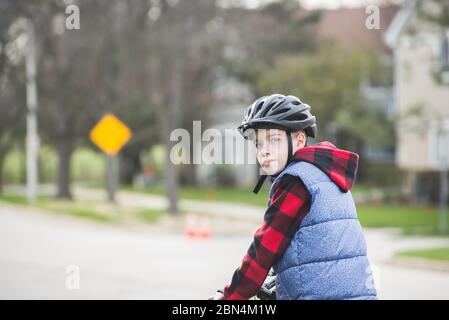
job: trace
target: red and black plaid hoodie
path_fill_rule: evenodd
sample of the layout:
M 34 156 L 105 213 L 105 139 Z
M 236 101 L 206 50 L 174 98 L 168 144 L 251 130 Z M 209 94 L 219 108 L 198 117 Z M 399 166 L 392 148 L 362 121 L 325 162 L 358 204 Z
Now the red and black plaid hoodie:
M 265 214 L 262 226 L 256 231 L 253 241 L 243 259 L 241 266 L 234 272 L 231 283 L 224 288 L 223 299 L 248 299 L 256 295 L 267 276 L 269 271 L 283 255 L 304 218 L 310 209 L 310 196 L 306 188 L 299 178 L 288 175 L 284 175 L 277 183 L 271 198 L 270 204 Z M 293 161 L 305 161 L 314 165 L 327 174 L 334 183 L 338 185 L 342 192 L 347 192 L 353 185 L 357 170 L 359 156 L 355 153 L 349 151 L 337 149 L 332 143 L 326 141 L 296 150 Z

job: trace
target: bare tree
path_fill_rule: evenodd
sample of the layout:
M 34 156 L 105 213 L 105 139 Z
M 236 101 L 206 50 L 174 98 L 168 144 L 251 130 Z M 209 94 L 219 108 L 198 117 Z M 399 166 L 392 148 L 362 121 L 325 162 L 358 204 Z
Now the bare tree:
M 160 124 L 160 137 L 167 150 L 165 161 L 165 185 L 169 202 L 169 211 L 173 214 L 177 214 L 178 184 L 178 173 L 177 169 L 170 159 L 169 152 L 174 142 L 169 140 L 172 130 L 182 125 L 183 119 L 191 119 L 192 110 L 204 108 L 205 104 L 200 101 L 210 94 L 210 82 L 213 69 L 221 55 L 221 42 L 218 29 L 213 27 L 219 17 L 219 12 L 215 1 L 197 0 L 190 1 L 161 1 L 156 5 L 150 7 L 148 11 L 150 19 L 146 20 L 146 41 L 148 58 L 146 71 L 149 75 L 148 90 L 148 97 L 156 109 L 156 114 Z
M 3 182 L 3 168 L 4 160 L 6 155 L 16 143 L 19 143 L 19 139 L 24 136 L 24 118 L 25 114 L 24 69 L 23 60 L 16 41 L 21 34 L 20 28 L 14 28 L 14 24 L 23 11 L 21 7 L 9 0 L 0 2 L 0 10 L 1 14 L 0 25 L 0 191 L 1 193 Z

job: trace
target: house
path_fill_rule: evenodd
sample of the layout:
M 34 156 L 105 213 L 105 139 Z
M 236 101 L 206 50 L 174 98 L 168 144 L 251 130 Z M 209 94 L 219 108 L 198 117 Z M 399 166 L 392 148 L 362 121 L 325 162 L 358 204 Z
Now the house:
M 325 10 L 321 11 L 321 17 L 315 29 L 315 33 L 319 39 L 333 42 L 341 49 L 349 51 L 356 50 L 375 54 L 382 65 L 388 70 L 393 70 L 393 52 L 391 48 L 385 44 L 383 38 L 399 9 L 396 5 L 379 6 L 378 17 L 379 24 L 378 28 L 366 28 L 366 21 L 369 15 L 365 6 L 354 8 L 343 8 L 331 10 Z M 384 84 L 380 85 L 373 82 L 369 79 L 369 75 L 365 77 L 360 84 L 360 89 L 368 104 L 380 109 L 390 118 L 394 116 L 394 106 L 393 83 Z M 359 152 L 365 163 L 377 165 L 394 165 L 394 148 L 388 146 L 368 147 L 366 146 Z
M 449 31 L 424 19 L 418 10 L 438 10 L 438 5 L 432 1 L 407 0 L 390 25 L 384 38 L 385 42 L 394 51 L 394 85 L 396 114 L 399 120 L 397 124 L 397 139 L 396 162 L 399 167 L 408 172 L 406 186 L 406 192 L 412 195 L 423 194 L 418 188 L 422 185 L 425 174 L 439 169 L 443 166 L 448 165 L 449 143 L 449 62 L 448 45 Z

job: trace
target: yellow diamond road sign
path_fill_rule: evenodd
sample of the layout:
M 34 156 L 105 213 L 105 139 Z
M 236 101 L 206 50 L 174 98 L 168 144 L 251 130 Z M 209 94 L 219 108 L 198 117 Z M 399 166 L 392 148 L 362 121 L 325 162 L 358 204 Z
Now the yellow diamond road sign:
M 117 154 L 120 150 L 127 142 L 131 136 L 131 132 L 129 128 L 122 122 L 118 118 L 111 114 L 106 114 L 97 124 L 90 132 L 90 139 L 105 153 L 109 155 L 113 155 Z

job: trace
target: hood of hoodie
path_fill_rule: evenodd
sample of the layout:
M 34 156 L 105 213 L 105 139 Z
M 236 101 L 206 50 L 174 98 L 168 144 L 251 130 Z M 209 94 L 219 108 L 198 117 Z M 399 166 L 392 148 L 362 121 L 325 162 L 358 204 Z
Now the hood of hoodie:
M 358 167 L 359 155 L 353 152 L 336 148 L 331 142 L 326 141 L 298 149 L 295 153 L 292 161 L 305 161 L 314 165 L 328 175 L 329 177 L 342 191 L 347 192 L 353 186 L 356 176 Z

